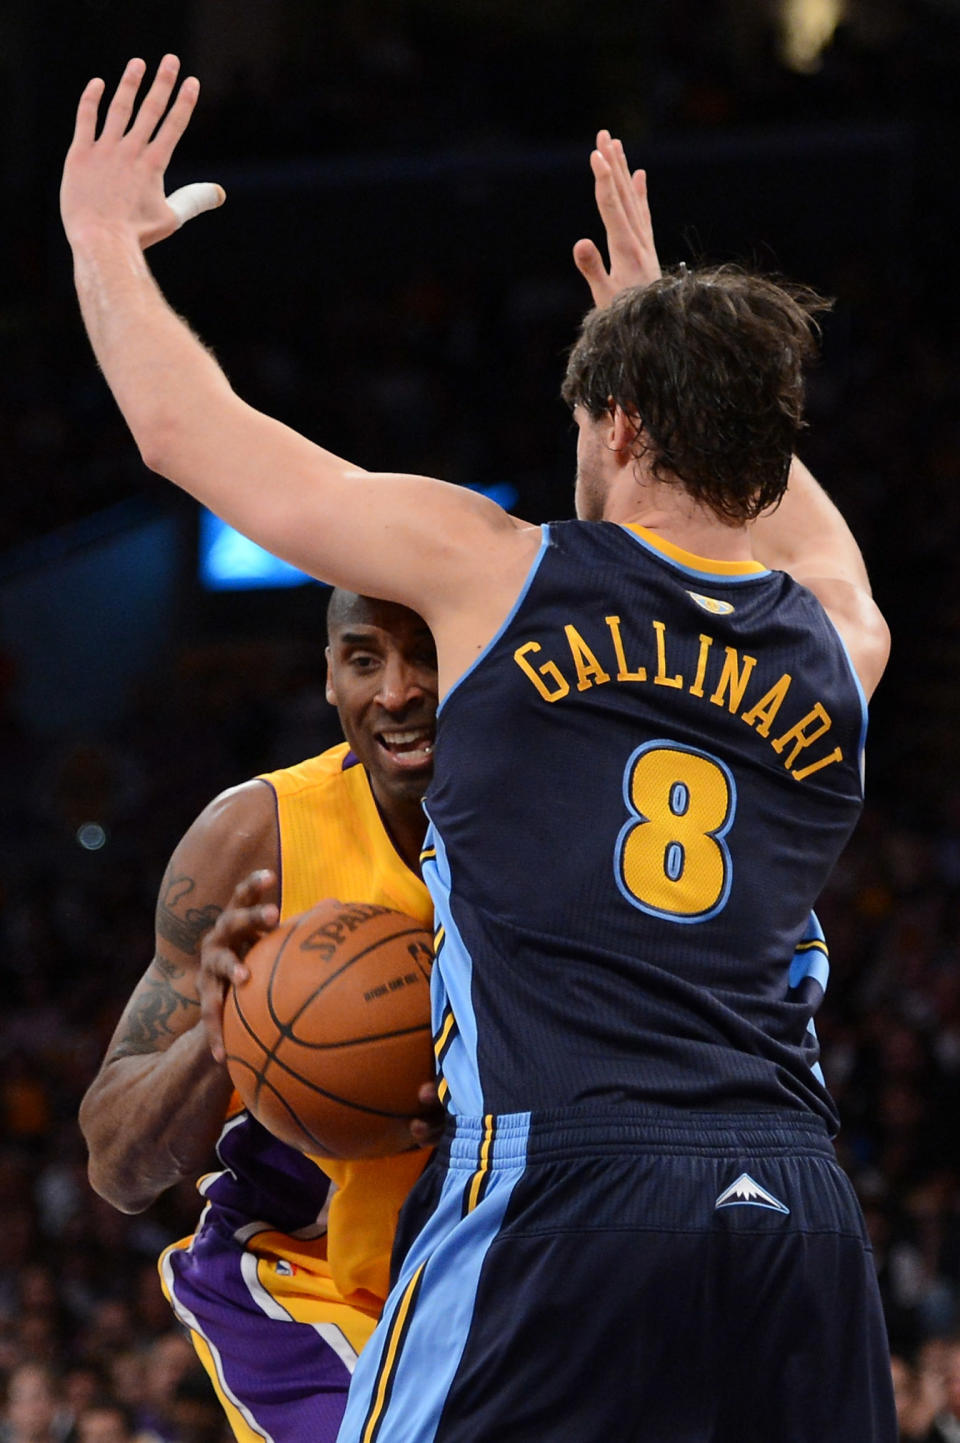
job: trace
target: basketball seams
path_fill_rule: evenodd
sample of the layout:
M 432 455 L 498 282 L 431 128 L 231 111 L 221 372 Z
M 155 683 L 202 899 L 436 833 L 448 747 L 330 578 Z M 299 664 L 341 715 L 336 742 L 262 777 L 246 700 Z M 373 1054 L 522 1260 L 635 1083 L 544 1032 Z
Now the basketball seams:
M 422 927 L 412 927 L 381 936 L 345 961 L 320 984 L 294 1015 L 288 1026 L 292 1025 L 313 1001 L 328 987 L 359 961 L 393 941 L 409 936 L 417 936 L 429 939 L 429 933 Z M 283 948 L 282 946 L 274 962 L 268 989 L 268 996 L 272 1009 L 272 984 Z M 422 970 L 412 957 L 411 962 L 423 976 Z M 273 1019 L 278 1027 L 283 1026 L 275 1015 Z M 299 949 L 303 950 L 302 942 Z
M 253 956 L 248 982 L 230 990 L 232 1037 L 226 1031 L 228 1068 L 249 1111 L 269 1130 L 301 1151 L 340 1158 L 389 1155 L 410 1147 L 406 1124 L 417 1108 L 417 1088 L 433 1071 L 429 1002 L 429 968 L 424 961 L 433 957 L 432 936 L 420 921 L 388 908 L 365 916 L 353 910 L 371 906 L 329 898 L 260 939 L 261 957 Z
M 407 1113 L 381 1108 L 354 1100 L 311 1081 L 296 1071 L 279 1056 L 271 1054 L 270 1059 L 274 1066 L 309 1093 L 368 1116 L 382 1117 L 388 1119 L 401 1119 L 407 1117 Z M 258 1079 L 258 1083 L 283 1100 L 275 1085 L 247 1059 L 234 1054 L 228 1054 L 228 1060 L 245 1069 Z M 307 1136 L 313 1136 L 306 1128 Z

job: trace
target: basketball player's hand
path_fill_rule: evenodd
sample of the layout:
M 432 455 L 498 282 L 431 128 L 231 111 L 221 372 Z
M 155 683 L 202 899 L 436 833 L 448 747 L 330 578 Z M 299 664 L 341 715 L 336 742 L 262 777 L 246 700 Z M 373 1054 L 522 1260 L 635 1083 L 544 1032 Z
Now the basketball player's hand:
M 203 938 L 198 986 L 202 1018 L 211 1051 L 216 1061 L 223 1062 L 225 1055 L 222 1032 L 223 1008 L 230 985 L 242 985 L 250 975 L 243 959 L 259 938 L 276 927 L 279 920 L 279 909 L 274 903 L 261 900 L 277 884 L 274 874 L 264 869 L 252 873 L 234 889 L 229 904 Z
M 622 143 L 602 129 L 597 136 L 597 144 L 589 159 L 594 176 L 596 205 L 605 228 L 610 269 L 605 266 L 597 245 L 590 239 L 580 239 L 573 248 L 574 262 L 589 285 L 594 304 L 597 308 L 607 306 L 619 292 L 629 287 L 649 284 L 660 277 L 661 269 L 655 246 L 644 170 L 629 171 Z
M 170 105 L 179 72 L 178 57 L 165 55 L 140 106 L 135 104 L 146 67 L 141 59 L 130 59 L 108 108 L 99 137 L 96 133 L 104 82 L 96 78 L 87 84 L 78 106 L 74 136 L 66 158 L 61 187 L 61 215 L 70 244 L 93 231 L 104 230 L 134 235 L 142 250 L 168 236 L 194 216 L 223 203 L 225 193 L 220 186 L 206 182 L 189 185 L 165 197 L 164 173 L 195 108 L 200 84 L 193 76 L 184 80 Z
M 421 1113 L 410 1121 L 410 1133 L 417 1146 L 426 1147 L 435 1145 L 442 1135 L 446 1113 L 438 1098 L 436 1082 L 427 1082 L 418 1089 L 418 1099 L 421 1105 Z

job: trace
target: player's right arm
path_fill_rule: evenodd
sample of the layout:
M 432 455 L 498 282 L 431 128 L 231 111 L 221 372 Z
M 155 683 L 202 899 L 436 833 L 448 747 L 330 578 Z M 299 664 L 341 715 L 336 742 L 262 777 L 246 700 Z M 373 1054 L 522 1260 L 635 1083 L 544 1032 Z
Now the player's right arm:
M 143 1211 L 166 1189 L 182 1180 L 195 1178 L 208 1166 L 232 1090 L 226 1069 L 212 1058 L 201 1018 L 198 984 L 202 939 L 232 898 L 236 881 L 256 869 L 277 869 L 279 846 L 274 796 L 267 784 L 253 780 L 218 796 L 196 819 L 177 846 L 166 870 L 157 900 L 154 957 L 126 1005 L 99 1071 L 80 1104 L 80 1123 L 89 1151 L 89 1180 L 96 1191 L 123 1212 Z
M 881 678 L 889 653 L 889 630 L 873 597 L 862 553 L 843 516 L 804 464 L 795 456 L 791 467 L 788 487 L 780 504 L 751 525 L 754 556 L 769 568 L 785 571 L 815 594 L 841 636 L 868 698 Z M 595 306 L 607 306 L 623 288 L 649 284 L 660 276 L 644 171 L 629 171 L 622 144 L 602 130 L 591 158 L 597 208 L 604 225 L 610 269 L 605 268 L 599 251 L 593 240 L 579 240 L 574 249 L 574 261 L 590 287 Z
M 752 522 L 753 553 L 765 566 L 786 572 L 814 593 L 841 636 L 868 699 L 872 695 L 885 669 L 890 647 L 889 629 L 873 596 L 862 553 L 843 516 L 806 467 L 795 457 L 791 466 L 788 487 L 779 505 Z

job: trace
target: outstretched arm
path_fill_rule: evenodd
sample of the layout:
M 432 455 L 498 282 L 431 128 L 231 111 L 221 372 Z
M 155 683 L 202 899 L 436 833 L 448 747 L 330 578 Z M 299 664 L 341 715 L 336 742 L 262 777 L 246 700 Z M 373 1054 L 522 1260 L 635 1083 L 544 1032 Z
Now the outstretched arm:
M 872 595 L 863 556 L 841 513 L 805 466 L 794 457 L 787 491 L 779 506 L 752 524 L 755 557 L 771 568 L 785 571 L 814 592 L 843 638 L 867 696 L 871 695 L 882 675 L 889 653 L 889 631 Z M 589 284 L 595 306 L 605 306 L 625 287 L 648 284 L 660 276 L 644 172 L 629 170 L 621 142 L 602 130 L 591 158 L 597 207 L 605 228 L 610 265 L 608 271 L 593 240 L 579 240 L 574 248 L 575 263 Z
M 174 96 L 179 67 L 175 56 L 166 56 L 139 110 L 134 102 L 144 73 L 143 61 L 130 61 L 97 135 L 102 82 L 93 80 L 81 96 L 74 138 L 66 160 L 61 191 L 61 216 L 74 253 L 76 287 L 85 324 L 98 360 L 145 461 L 264 546 L 311 573 L 356 591 L 406 603 L 434 625 L 449 683 L 495 630 L 513 599 L 539 543 L 539 530 L 514 521 L 488 498 L 426 477 L 369 474 L 240 401 L 212 356 L 167 305 L 145 263 L 143 248 L 175 230 L 178 216 L 163 196 L 163 173 L 196 105 L 198 82 L 188 77 Z M 478 624 L 487 635 L 456 638 L 455 655 L 448 657 L 449 618 L 484 607 L 493 587 L 494 601 Z
M 196 1177 L 209 1163 L 232 1089 L 226 1070 L 213 1060 L 202 1021 L 198 987 L 201 941 L 231 897 L 235 881 L 256 867 L 277 868 L 278 844 L 274 804 L 270 790 L 262 782 L 250 782 L 221 795 L 197 819 L 173 852 L 157 899 L 155 956 L 123 1012 L 100 1069 L 81 1103 L 80 1124 L 88 1146 L 90 1184 L 122 1212 L 140 1212 L 175 1182 Z

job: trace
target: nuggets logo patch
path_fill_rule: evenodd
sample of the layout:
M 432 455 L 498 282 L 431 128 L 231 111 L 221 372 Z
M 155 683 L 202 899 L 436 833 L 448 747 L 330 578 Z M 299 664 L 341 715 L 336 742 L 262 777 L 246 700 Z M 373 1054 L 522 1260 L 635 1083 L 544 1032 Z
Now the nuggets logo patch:
M 706 612 L 717 615 L 731 614 L 735 608 L 730 602 L 724 601 L 688 590 L 688 595 Z

